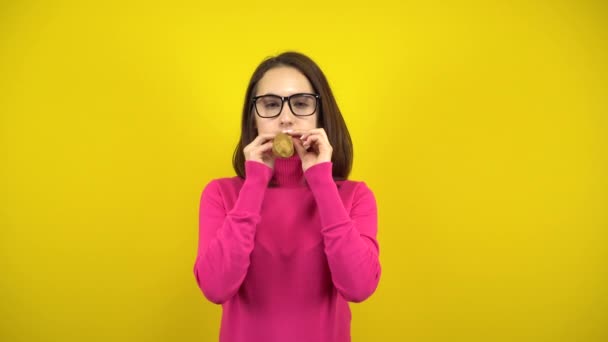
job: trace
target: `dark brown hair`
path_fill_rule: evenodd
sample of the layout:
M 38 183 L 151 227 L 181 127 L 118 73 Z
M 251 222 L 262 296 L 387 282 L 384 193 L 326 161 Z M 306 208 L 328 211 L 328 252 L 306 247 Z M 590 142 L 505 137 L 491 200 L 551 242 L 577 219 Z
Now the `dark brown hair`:
M 307 77 L 313 88 L 314 92 L 320 95 L 320 104 L 317 127 L 325 129 L 330 143 L 333 149 L 332 158 L 334 180 L 343 180 L 347 179 L 352 167 L 353 153 L 352 141 L 344 120 L 325 76 L 316 63 L 308 57 L 298 52 L 285 52 L 277 56 L 266 58 L 254 71 L 247 88 L 242 114 L 241 127 L 241 135 L 233 154 L 233 167 L 239 177 L 245 178 L 245 160 L 243 149 L 257 137 L 257 130 L 255 126 L 255 114 L 252 109 L 253 103 L 252 98 L 256 91 L 258 83 L 268 70 L 282 66 L 294 67 Z

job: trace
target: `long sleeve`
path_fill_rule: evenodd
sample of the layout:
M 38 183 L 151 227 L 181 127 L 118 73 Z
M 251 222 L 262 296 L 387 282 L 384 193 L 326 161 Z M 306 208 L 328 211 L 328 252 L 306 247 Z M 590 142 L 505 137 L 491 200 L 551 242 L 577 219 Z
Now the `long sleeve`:
M 326 162 L 310 167 L 305 173 L 306 179 L 313 193 L 318 208 L 322 226 L 322 231 L 325 247 L 325 253 L 327 257 L 334 286 L 346 300 L 354 302 L 361 302 L 370 296 L 375 290 L 379 282 L 381 270 L 379 259 L 379 247 L 376 239 L 377 231 L 377 208 L 375 198 L 371 190 L 363 183 L 358 183 L 355 193 L 350 215 L 345 208 L 336 185 L 332 177 L 332 163 Z
M 211 181 L 204 189 L 201 196 L 199 214 L 199 236 L 197 256 L 194 267 L 194 274 L 198 284 L 205 297 L 212 302 L 219 304 L 223 303 L 230 299 L 238 290 L 246 276 L 250 263 L 250 255 L 253 249 L 256 227 L 260 220 L 260 214 L 266 188 L 272 175 L 272 169 L 261 163 L 250 161 L 245 164 L 247 177 L 241 188 L 233 208 L 225 208 L 221 193 L 221 185 L 217 180 Z

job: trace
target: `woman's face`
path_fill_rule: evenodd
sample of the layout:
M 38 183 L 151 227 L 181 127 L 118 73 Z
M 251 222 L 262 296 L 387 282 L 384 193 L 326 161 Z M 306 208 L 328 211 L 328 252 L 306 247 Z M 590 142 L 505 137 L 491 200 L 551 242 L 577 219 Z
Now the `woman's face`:
M 299 93 L 314 93 L 312 86 L 306 77 L 299 71 L 292 67 L 281 66 L 268 70 L 257 84 L 257 91 L 253 96 L 270 95 L 277 95 L 283 97 Z M 264 118 L 257 115 L 254 108 L 252 113 L 255 117 L 255 121 L 258 134 L 273 133 L 277 133 L 286 130 L 308 130 L 316 128 L 319 108 L 317 107 L 313 115 L 305 116 L 297 116 L 293 114 L 286 100 L 278 117 Z M 258 100 L 258 109 L 262 106 L 261 100 Z

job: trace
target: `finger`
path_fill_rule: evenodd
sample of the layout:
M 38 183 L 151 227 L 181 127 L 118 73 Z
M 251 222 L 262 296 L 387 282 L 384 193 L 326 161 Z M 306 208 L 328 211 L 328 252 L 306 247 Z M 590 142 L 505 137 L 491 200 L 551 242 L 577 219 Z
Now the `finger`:
M 276 157 L 275 156 L 272 150 L 273 143 L 271 141 L 260 146 L 258 151 L 259 151 L 260 156 L 263 158 L 267 158 L 272 160 Z
M 272 140 L 276 134 L 272 133 L 268 133 L 270 134 L 263 134 L 259 135 L 250 143 L 244 148 L 244 153 L 250 153 L 255 152 L 255 150 L 265 143 Z
M 301 159 L 307 152 L 305 147 L 304 147 L 302 142 L 298 140 L 297 139 L 294 143 L 294 146 L 296 151 L 300 157 Z
M 293 137 L 300 137 L 304 132 L 305 131 L 297 130 L 293 130 L 289 129 L 291 130 L 283 130 L 282 132 L 289 135 Z
M 273 143 L 274 142 L 270 141 L 263 144 L 258 147 L 258 151 L 262 153 L 272 150 Z
M 302 134 L 300 138 L 303 140 L 305 140 L 310 136 L 319 136 L 329 143 L 329 140 L 324 130 L 325 129 L 319 128 L 321 129 L 314 129 L 304 133 L 305 134 Z
M 314 129 L 310 130 L 288 130 L 287 133 L 293 136 L 298 136 L 302 138 L 303 138 L 306 136 L 317 133 L 318 129 Z
M 320 135 L 326 137 L 327 137 L 326 133 L 324 129 L 325 128 L 314 128 L 316 129 L 312 129 L 304 133 L 307 133 L 311 135 L 315 134 L 316 135 Z
M 273 142 L 271 141 L 265 143 L 258 146 L 249 146 L 249 148 L 245 150 L 250 152 L 247 152 L 251 155 L 255 156 L 259 156 L 272 149 Z
M 307 137 L 303 142 L 304 147 L 315 145 L 319 145 L 324 143 L 325 141 L 326 140 L 317 135 L 311 135 Z
M 276 135 L 276 133 L 268 133 L 264 134 L 261 134 L 256 137 L 252 142 L 255 146 L 257 146 L 261 145 L 269 140 L 274 139 L 274 138 Z
M 294 139 L 294 144 L 297 144 L 302 147 L 305 151 L 309 151 L 310 147 L 311 147 L 310 143 L 307 143 L 298 139 Z
M 319 128 L 318 131 L 318 132 L 325 140 L 329 142 L 329 140 L 326 132 L 323 128 Z

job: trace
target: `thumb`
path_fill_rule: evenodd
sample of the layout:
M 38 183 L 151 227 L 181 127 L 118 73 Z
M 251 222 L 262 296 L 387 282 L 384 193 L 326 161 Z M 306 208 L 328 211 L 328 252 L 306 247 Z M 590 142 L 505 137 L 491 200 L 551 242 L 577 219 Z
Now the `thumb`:
M 297 139 L 293 139 L 294 141 L 294 145 L 295 149 L 301 159 L 307 152 L 306 149 L 305 149 L 301 140 L 296 138 Z

